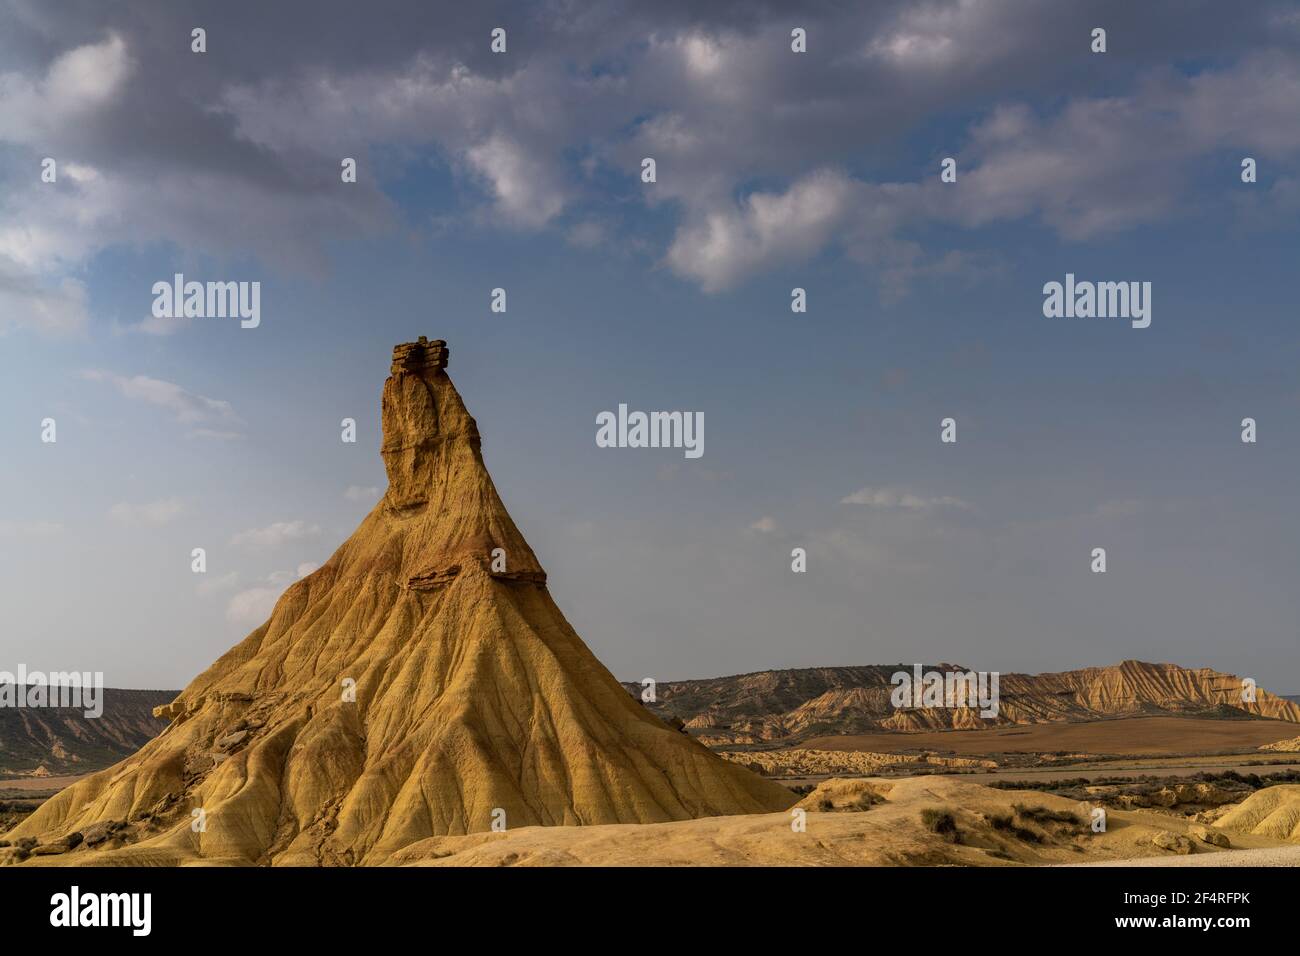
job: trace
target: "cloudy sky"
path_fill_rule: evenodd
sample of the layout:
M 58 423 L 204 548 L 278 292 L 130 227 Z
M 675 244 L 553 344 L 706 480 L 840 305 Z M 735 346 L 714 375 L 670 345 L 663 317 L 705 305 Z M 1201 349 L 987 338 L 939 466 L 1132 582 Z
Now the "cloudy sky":
M 951 660 L 984 670 L 1049 671 L 1137 658 L 1230 670 L 1281 692 L 1300 692 L 1299 328 L 1294 290 L 1300 227 L 1300 9 L 1296 4 L 944 2 L 803 5 L 784 3 L 104 3 L 0 0 L 0 596 L 0 669 L 101 670 L 114 687 L 179 687 L 265 617 L 283 586 L 327 559 L 383 491 L 378 398 L 393 344 L 424 334 L 449 340 L 451 374 L 481 426 L 484 455 L 507 505 L 549 572 L 554 596 L 594 651 L 623 679 L 697 677 L 774 667 Z M 178 272 L 197 280 L 261 281 L 261 324 L 154 318 L 151 287 Z M 705 452 L 596 448 L 595 415 L 618 406 L 703 412 Z M 1152 283 L 1152 323 L 1043 317 L 1044 282 L 1080 279 Z M 191 548 L 207 548 L 208 574 L 190 573 Z M 357 419 L 357 444 L 339 442 L 341 418 Z M 790 572 L 793 547 L 807 548 L 808 573 Z M 1259 442 L 1240 442 L 1242 418 L 1257 419 Z M 808 312 L 790 311 L 791 288 L 807 289 Z M 508 312 L 488 310 L 494 287 L 508 290 Z M 1107 29 L 1107 53 L 1090 52 L 1092 28 Z M 957 443 L 939 442 L 944 417 L 957 420 Z M 341 182 L 342 158 L 357 159 L 358 182 Z M 40 442 L 42 419 L 57 420 L 57 443 Z M 1095 547 L 1107 548 L 1108 572 L 1090 572 Z M 957 182 L 940 182 L 943 158 L 957 159 Z M 191 52 L 192 28 L 206 29 L 207 53 Z M 642 158 L 656 159 L 657 183 L 641 182 Z M 1242 183 L 1242 158 L 1256 159 L 1258 182 Z M 807 53 L 791 52 L 793 28 L 807 30 Z M 41 182 L 44 158 L 57 160 L 57 182 Z M 489 49 L 495 27 L 506 29 L 506 53 Z

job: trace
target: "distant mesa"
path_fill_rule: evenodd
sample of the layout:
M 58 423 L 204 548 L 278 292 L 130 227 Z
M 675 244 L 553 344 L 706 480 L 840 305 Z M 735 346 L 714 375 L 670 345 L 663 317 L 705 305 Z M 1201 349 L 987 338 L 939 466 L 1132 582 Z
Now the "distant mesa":
M 1089 721 L 1119 717 L 1170 716 L 1234 719 L 1267 718 L 1300 723 L 1300 703 L 1258 689 L 1253 702 L 1243 702 L 1241 678 L 1207 668 L 1193 669 L 1170 664 L 1128 660 L 1115 665 L 1041 674 L 1004 673 L 1000 678 L 999 717 L 990 721 L 971 708 L 893 708 L 891 675 L 912 664 L 832 667 L 764 671 L 728 677 L 659 682 L 652 710 L 682 719 L 692 733 L 715 745 L 779 742 L 789 744 L 818 736 L 893 731 L 967 730 L 999 726 Z M 967 670 L 950 664 L 938 664 L 935 669 Z M 639 684 L 624 684 L 630 693 L 640 693 Z
M 83 707 L 20 708 L 0 707 L 0 776 L 30 775 L 43 768 L 47 775 L 79 774 L 101 769 L 130 756 L 165 728 L 166 722 L 153 715 L 154 708 L 176 697 L 176 691 L 103 688 L 103 713 L 97 718 L 86 718 Z

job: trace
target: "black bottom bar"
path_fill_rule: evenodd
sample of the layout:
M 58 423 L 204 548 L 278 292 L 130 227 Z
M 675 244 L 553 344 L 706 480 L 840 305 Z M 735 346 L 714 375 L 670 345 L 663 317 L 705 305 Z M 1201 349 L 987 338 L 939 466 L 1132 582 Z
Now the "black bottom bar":
M 326 943 L 402 949 L 510 940 L 579 939 L 594 931 L 617 932 L 628 945 L 698 947 L 702 938 L 764 946 L 785 940 L 811 946 L 834 938 L 866 945 L 928 939 L 941 946 L 984 939 L 1031 940 L 1019 934 L 1042 930 L 1041 942 L 1127 936 L 1166 939 L 1196 934 L 1226 944 L 1259 930 L 1277 933 L 1294 925 L 1294 871 L 1286 868 L 1197 868 L 769 869 L 294 869 L 0 869 L 0 917 L 11 940 L 29 942 L 40 936 L 114 939 L 128 946 L 156 942 L 206 945 L 228 939 L 259 945 L 264 942 Z M 80 921 L 118 912 L 118 927 L 52 926 L 52 917 L 69 924 L 75 885 Z M 98 894 L 148 894 L 148 936 L 136 936 L 131 924 L 143 925 L 143 908 L 129 909 L 123 896 L 104 902 Z

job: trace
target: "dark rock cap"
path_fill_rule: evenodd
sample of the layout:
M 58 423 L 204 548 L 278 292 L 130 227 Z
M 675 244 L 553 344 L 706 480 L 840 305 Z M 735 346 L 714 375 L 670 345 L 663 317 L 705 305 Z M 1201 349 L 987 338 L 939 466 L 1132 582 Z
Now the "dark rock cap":
M 418 341 L 399 344 L 394 347 L 391 374 L 396 375 L 403 372 L 416 373 L 427 368 L 443 369 L 447 367 L 448 351 L 444 340 L 428 340 L 426 336 L 421 336 Z

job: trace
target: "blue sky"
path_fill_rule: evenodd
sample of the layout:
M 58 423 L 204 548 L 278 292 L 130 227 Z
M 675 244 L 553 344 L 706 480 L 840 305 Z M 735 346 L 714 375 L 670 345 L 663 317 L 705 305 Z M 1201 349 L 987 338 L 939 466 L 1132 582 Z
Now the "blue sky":
M 179 687 L 264 618 L 280 589 L 339 545 L 383 491 L 378 398 L 393 344 L 424 334 L 450 342 L 450 373 L 479 423 L 486 460 L 505 502 L 550 574 L 552 592 L 580 634 L 621 679 L 669 679 L 795 666 L 949 660 L 982 670 L 1052 671 L 1139 658 L 1234 671 L 1282 693 L 1300 691 L 1297 577 L 1300 351 L 1293 290 L 1300 198 L 1300 15 L 1291 3 L 1232 10 L 1207 4 L 1084 4 L 1064 15 L 1007 2 L 691 8 L 690 4 L 487 4 L 470 12 L 397 4 L 381 22 L 347 6 L 230 13 L 221 5 L 0 4 L 0 435 L 0 563 L 6 609 L 0 668 L 103 670 L 110 686 Z M 262 282 L 261 327 L 220 319 L 150 321 L 151 286 L 181 270 L 188 278 Z M 1152 282 L 1153 324 L 1139 331 L 1120 319 L 1044 319 L 1042 286 L 1070 272 L 1082 279 Z M 704 412 L 705 454 L 595 447 L 595 414 L 619 406 Z M 359 182 L 339 182 L 340 157 L 358 158 Z M 491 27 L 508 29 L 507 54 L 488 52 Z M 1092 27 L 1108 28 L 1108 53 L 1089 52 Z M 641 157 L 657 158 L 658 183 L 639 182 Z M 191 548 L 208 549 L 208 574 L 190 573 Z M 808 29 L 809 53 L 790 52 L 789 30 Z M 358 444 L 339 442 L 341 418 L 358 420 Z M 939 182 L 940 159 L 958 158 L 957 183 Z M 808 573 L 790 573 L 791 548 L 808 549 Z M 208 29 L 208 53 L 189 52 L 194 25 Z M 939 443 L 939 421 L 957 419 L 958 443 Z M 59 160 L 59 182 L 39 182 L 44 156 Z M 1258 420 L 1259 443 L 1240 442 L 1241 418 Z M 489 291 L 507 288 L 508 312 L 489 312 Z M 1092 548 L 1108 549 L 1108 573 L 1090 573 Z M 1258 182 L 1241 183 L 1241 157 L 1257 158 Z M 792 287 L 808 290 L 808 313 L 790 312 Z M 58 443 L 39 442 L 44 417 L 58 420 Z

